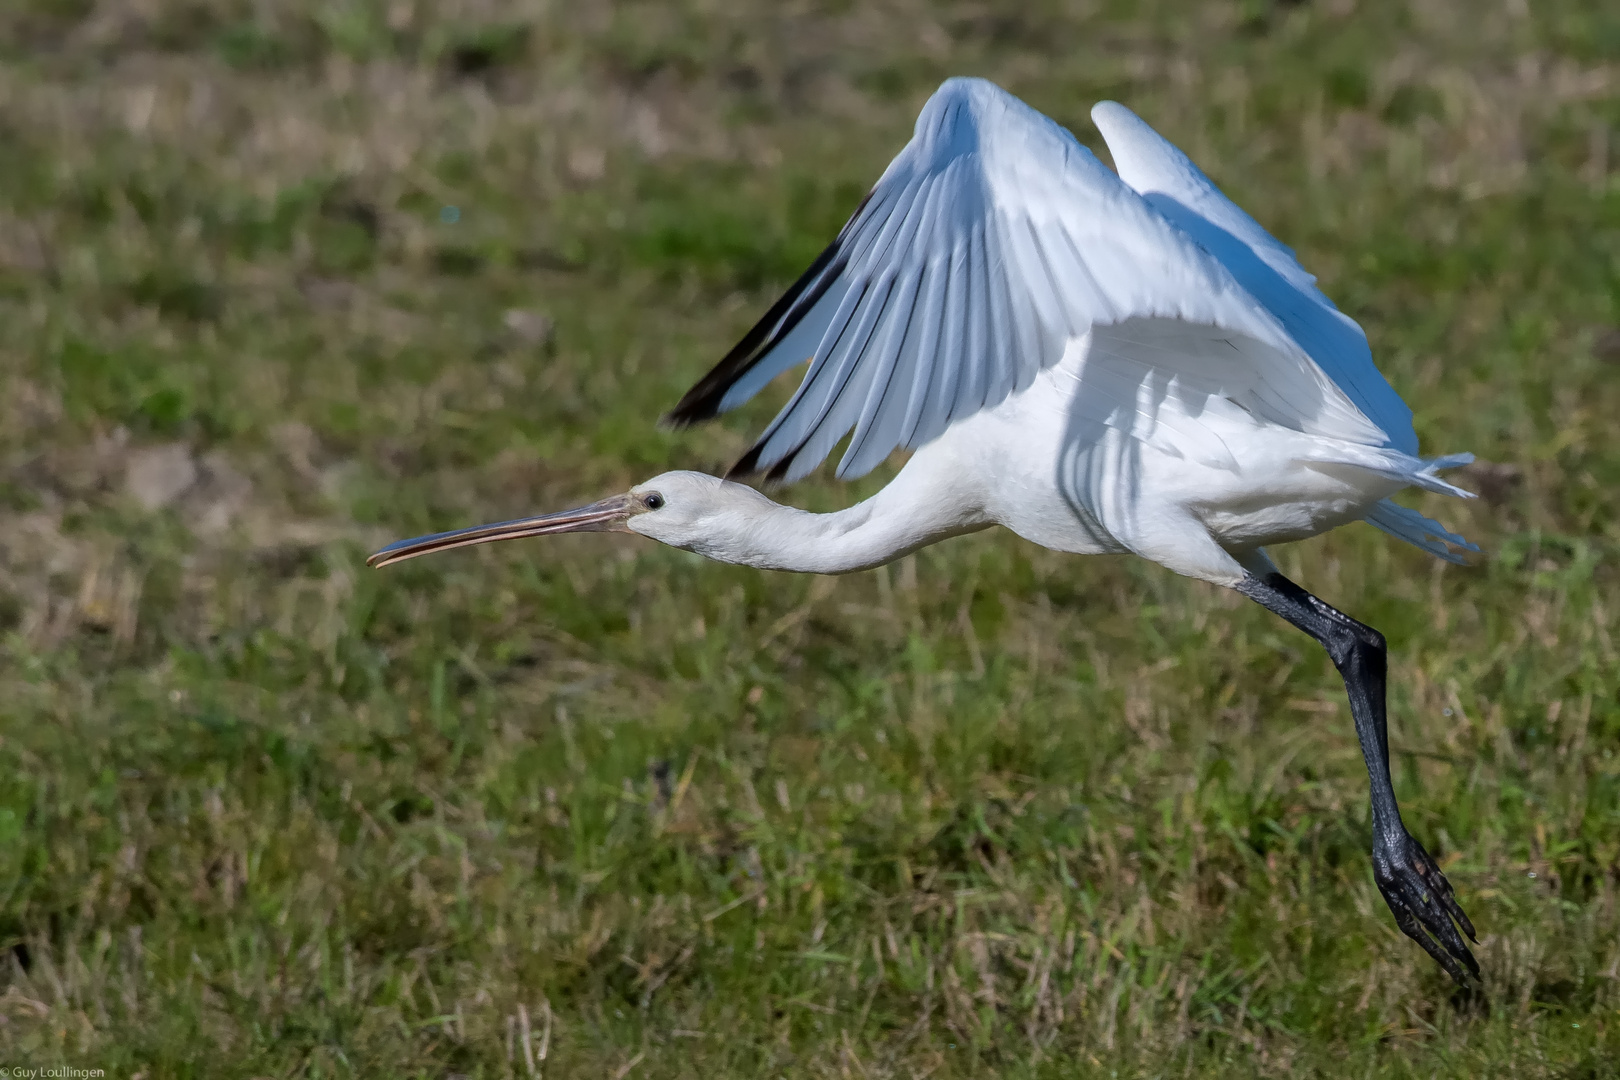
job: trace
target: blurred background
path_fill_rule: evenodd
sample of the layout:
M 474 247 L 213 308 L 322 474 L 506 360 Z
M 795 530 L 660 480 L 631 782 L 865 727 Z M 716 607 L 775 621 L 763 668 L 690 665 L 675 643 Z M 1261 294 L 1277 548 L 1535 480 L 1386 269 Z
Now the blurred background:
M 114 1076 L 434 1076 L 1608 1076 L 1620 1050 L 1620 724 L 1616 552 L 1620 531 L 1620 7 L 1606 0 L 1169 0 L 1018 3 L 806 0 L 7 0 L 0 19 L 0 1037 L 8 1066 L 104 1068 Z M 879 571 L 824 580 L 725 568 L 633 537 L 589 536 L 500 545 L 368 572 L 364 554 L 397 537 L 578 504 L 671 468 L 723 469 L 789 389 L 706 428 L 671 434 L 654 423 L 823 248 L 903 141 L 926 95 L 952 74 L 989 76 L 1102 150 L 1086 114 L 1103 97 L 1135 108 L 1286 243 L 1366 332 L 1430 453 L 1473 450 L 1472 503 L 1402 496 L 1486 548 L 1476 567 L 1446 566 L 1360 525 L 1276 552 L 1285 573 L 1390 636 L 1393 765 L 1408 824 L 1442 863 L 1479 930 L 1488 997 L 1464 998 L 1393 924 L 1370 878 L 1365 777 L 1338 677 L 1313 643 L 1241 598 L 1130 560 L 1061 558 L 998 532 L 957 539 Z M 893 471 L 847 486 L 813 479 L 782 496 L 813 510 L 849 505 Z

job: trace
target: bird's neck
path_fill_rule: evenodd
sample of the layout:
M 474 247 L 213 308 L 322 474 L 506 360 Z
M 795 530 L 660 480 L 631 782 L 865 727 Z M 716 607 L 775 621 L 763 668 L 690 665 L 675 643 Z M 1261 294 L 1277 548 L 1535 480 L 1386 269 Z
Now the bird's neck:
M 981 502 L 963 490 L 960 477 L 951 477 L 945 470 L 928 468 L 915 457 L 897 477 L 876 495 L 846 510 L 818 514 L 783 506 L 764 498 L 741 520 L 692 549 L 717 560 L 766 569 L 828 574 L 841 574 L 877 567 L 939 540 L 987 527 L 991 522 L 981 509 Z

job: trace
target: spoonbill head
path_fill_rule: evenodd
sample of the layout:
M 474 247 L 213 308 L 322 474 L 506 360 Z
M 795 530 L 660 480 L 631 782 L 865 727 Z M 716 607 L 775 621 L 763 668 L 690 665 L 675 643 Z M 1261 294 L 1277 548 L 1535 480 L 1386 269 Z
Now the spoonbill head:
M 749 511 L 776 504 L 752 488 L 703 473 L 670 470 L 621 494 L 570 510 L 471 527 L 400 541 L 385 547 L 368 558 L 368 566 L 380 567 L 426 554 L 501 540 L 584 532 L 634 532 L 675 547 L 710 554 L 703 546 L 733 533 Z

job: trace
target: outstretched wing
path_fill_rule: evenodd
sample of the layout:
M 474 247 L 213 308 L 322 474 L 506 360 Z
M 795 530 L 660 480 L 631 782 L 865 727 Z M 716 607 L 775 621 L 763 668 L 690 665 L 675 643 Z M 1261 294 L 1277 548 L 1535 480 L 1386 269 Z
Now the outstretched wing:
M 1411 455 L 1418 452 L 1411 411 L 1375 367 L 1364 331 L 1315 286 L 1316 279 L 1299 264 L 1294 254 L 1221 192 L 1187 156 L 1122 104 L 1104 101 L 1093 108 L 1091 117 L 1106 141 L 1120 178 L 1151 206 L 1220 260 L 1233 277 L 1280 321 L 1290 336 L 1388 437 L 1391 446 Z
M 802 385 L 731 474 L 766 471 L 771 479 L 795 480 L 815 468 L 847 432 L 854 431 L 838 475 L 861 476 L 897 448 L 925 445 L 956 421 L 1025 388 L 1078 341 L 1125 374 L 1085 410 L 1133 433 L 1155 426 L 1139 402 L 1146 372 L 1172 388 L 1178 379 L 1232 399 L 1261 421 L 1373 446 L 1389 441 L 1222 262 L 1099 162 L 1069 132 L 987 81 L 952 78 L 929 99 L 912 137 L 831 246 L 723 361 L 683 398 L 667 419 L 679 424 L 698 422 L 741 404 L 778 375 L 809 359 Z M 1163 348 L 1169 338 L 1181 338 L 1189 347 Z

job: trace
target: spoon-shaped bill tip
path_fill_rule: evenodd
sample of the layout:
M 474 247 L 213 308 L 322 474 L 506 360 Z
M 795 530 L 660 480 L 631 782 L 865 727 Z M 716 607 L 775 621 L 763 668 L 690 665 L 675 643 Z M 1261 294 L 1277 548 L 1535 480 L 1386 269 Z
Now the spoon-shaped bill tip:
M 629 517 L 642 508 L 630 495 L 613 496 L 590 505 L 557 513 L 477 526 L 398 541 L 367 557 L 368 566 L 381 567 L 421 555 L 500 540 L 574 532 L 628 531 L 625 524 Z

